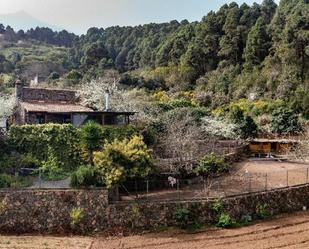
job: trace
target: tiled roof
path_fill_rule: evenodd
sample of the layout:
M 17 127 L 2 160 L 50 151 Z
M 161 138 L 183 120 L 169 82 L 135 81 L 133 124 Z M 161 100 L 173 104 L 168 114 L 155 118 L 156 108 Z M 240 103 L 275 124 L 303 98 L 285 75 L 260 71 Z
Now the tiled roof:
M 93 112 L 93 110 L 89 108 L 77 104 L 63 103 L 55 103 L 35 102 L 21 102 L 20 104 L 22 108 L 23 108 L 28 112 L 39 112 L 58 113 L 63 113 L 82 112 Z

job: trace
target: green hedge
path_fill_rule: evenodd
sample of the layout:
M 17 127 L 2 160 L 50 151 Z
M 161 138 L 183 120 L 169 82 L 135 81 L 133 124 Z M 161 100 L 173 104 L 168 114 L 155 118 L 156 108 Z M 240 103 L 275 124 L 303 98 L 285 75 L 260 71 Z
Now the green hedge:
M 75 168 L 81 164 L 80 149 L 80 144 L 78 130 L 71 125 L 49 124 L 45 124 L 43 125 L 35 125 L 13 126 L 10 129 L 9 136 L 9 140 L 15 150 L 22 154 L 30 154 L 39 161 L 43 163 L 51 160 L 51 157 L 57 161 L 62 169 L 67 170 Z
M 109 143 L 114 141 L 115 139 L 122 140 L 133 137 L 134 135 L 138 135 L 138 131 L 136 127 L 132 125 L 127 125 L 129 126 L 103 126 L 103 139 L 108 141 Z
M 45 124 L 41 125 L 35 125 L 13 126 L 10 128 L 9 137 L 9 143 L 13 149 L 23 155 L 28 155 L 32 157 L 34 161 L 38 161 L 40 165 L 46 168 L 51 167 L 55 169 L 58 168 L 65 172 L 74 170 L 84 163 L 85 163 L 82 156 L 81 133 L 80 129 L 76 128 L 70 124 Z M 136 128 L 133 126 L 104 126 L 102 129 L 102 145 L 106 142 L 104 141 L 111 142 L 116 139 L 121 140 L 129 138 L 138 133 Z

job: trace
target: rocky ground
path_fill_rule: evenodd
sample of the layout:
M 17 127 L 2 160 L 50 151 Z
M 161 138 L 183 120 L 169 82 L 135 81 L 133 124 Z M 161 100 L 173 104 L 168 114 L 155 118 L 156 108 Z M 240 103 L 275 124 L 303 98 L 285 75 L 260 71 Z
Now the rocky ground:
M 234 229 L 225 230 L 214 228 L 205 228 L 201 233 L 189 234 L 174 229 L 165 232 L 125 237 L 113 237 L 109 238 L 101 237 L 53 237 L 49 236 L 45 237 L 39 236 L 0 236 L 0 249 L 28 249 L 32 248 L 37 249 L 106 249 L 161 249 L 165 248 L 174 249 L 198 249 L 202 248 L 213 249 L 237 249 L 242 248 L 251 249 L 305 249 L 309 248 L 309 211 L 291 215 L 286 215 L 267 221 L 259 222 L 250 226 Z

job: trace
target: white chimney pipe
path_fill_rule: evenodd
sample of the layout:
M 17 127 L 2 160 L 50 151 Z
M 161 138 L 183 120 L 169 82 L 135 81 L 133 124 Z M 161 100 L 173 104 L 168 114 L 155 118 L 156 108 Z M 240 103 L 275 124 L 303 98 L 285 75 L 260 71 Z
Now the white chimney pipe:
M 105 92 L 105 111 L 108 111 L 110 108 L 109 91 L 107 89 Z

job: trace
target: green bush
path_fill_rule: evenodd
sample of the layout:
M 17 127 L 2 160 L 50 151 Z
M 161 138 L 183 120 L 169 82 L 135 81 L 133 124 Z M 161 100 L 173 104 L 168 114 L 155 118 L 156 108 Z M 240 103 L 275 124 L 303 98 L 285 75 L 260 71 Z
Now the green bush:
M 46 124 L 42 125 L 35 125 L 13 126 L 10 129 L 9 136 L 9 140 L 15 150 L 21 154 L 27 154 L 32 156 L 35 160 L 39 161 L 41 166 L 48 168 L 50 164 L 56 163 L 58 167 L 65 171 L 69 171 L 77 167 L 81 164 L 80 147 L 80 142 L 78 134 L 78 130 L 69 124 Z
M 79 208 L 73 208 L 70 213 L 70 221 L 72 222 L 70 222 L 72 226 L 74 226 L 81 222 L 81 221 L 84 217 L 85 216 L 84 211 L 83 209 Z
M 182 208 L 183 207 L 176 209 L 176 210 L 173 215 L 173 217 L 179 227 L 183 229 L 187 228 L 190 223 L 190 210 L 186 208 Z
M 259 218 L 263 219 L 267 218 L 271 215 L 268 204 L 266 203 L 259 203 L 256 207 L 256 213 L 258 217 Z
M 222 213 L 219 217 L 219 219 L 217 225 L 219 227 L 227 228 L 234 227 L 236 225 L 236 221 L 228 214 L 226 213 Z
M 103 139 L 107 141 L 108 142 L 112 142 L 116 139 L 121 141 L 125 139 L 129 139 L 133 137 L 134 135 L 138 135 L 138 132 L 136 128 L 132 125 L 129 125 L 124 127 L 122 126 L 117 127 L 113 126 L 104 126 L 103 129 Z
M 224 205 L 222 201 L 223 200 L 216 200 L 213 204 L 212 206 L 212 210 L 217 214 L 218 214 L 222 213 L 224 209 Z
M 200 160 L 198 165 L 195 170 L 196 173 L 205 177 L 206 178 L 212 175 L 217 175 L 228 172 L 230 167 L 229 166 L 225 161 L 225 158 L 222 156 L 221 158 L 217 158 L 217 156 L 213 153 L 210 154 L 205 156 Z
M 293 112 L 294 111 L 287 109 L 289 108 L 281 107 L 273 111 L 272 115 L 271 126 L 273 132 L 280 133 L 296 133 L 301 131 L 302 129 L 299 119 L 298 115 Z
M 12 185 L 14 181 L 13 177 L 7 174 L 0 174 L 0 188 L 10 188 Z
M 74 187 L 82 187 L 99 186 L 103 186 L 102 181 L 99 180 L 94 169 L 92 167 L 88 166 L 80 166 L 76 171 L 71 174 L 71 186 Z
M 103 141 L 102 143 L 103 137 L 103 130 L 101 125 L 93 121 L 88 121 L 87 123 L 80 128 L 81 145 L 87 152 L 88 156 L 87 160 L 92 166 L 93 164 L 93 155 L 94 151 L 99 150 L 103 145 Z
M 94 163 L 99 174 L 104 180 L 107 186 L 110 187 L 114 185 L 122 182 L 129 178 L 139 177 L 144 178 L 150 174 L 153 170 L 152 156 L 151 152 L 147 147 L 142 138 L 138 136 L 135 136 L 130 139 L 126 139 L 122 141 L 116 139 L 111 143 L 105 145 L 103 152 L 96 152 L 94 155 Z
M 240 220 L 240 225 L 246 225 L 252 222 L 252 216 L 248 214 L 247 215 L 243 215 Z

